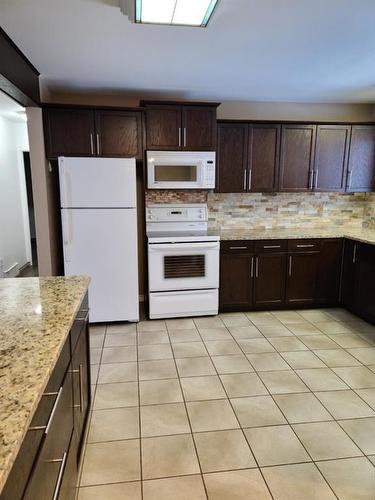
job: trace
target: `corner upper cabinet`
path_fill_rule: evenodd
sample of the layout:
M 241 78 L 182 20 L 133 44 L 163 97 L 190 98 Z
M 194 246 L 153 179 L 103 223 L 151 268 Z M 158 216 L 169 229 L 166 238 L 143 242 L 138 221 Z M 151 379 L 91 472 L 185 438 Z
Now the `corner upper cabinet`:
M 95 121 L 96 129 L 95 142 L 97 155 L 107 157 L 127 157 L 143 159 L 142 133 L 142 116 L 140 111 L 117 111 L 101 110 L 95 112 Z
M 313 184 L 314 155 L 316 135 L 316 125 L 282 125 L 281 146 L 280 174 L 279 191 L 292 192 L 306 192 L 312 190 Z
M 248 154 L 248 176 L 247 189 L 251 192 L 272 192 L 276 190 L 278 181 L 281 126 L 277 125 L 249 124 Z
M 247 183 L 247 159 L 248 137 L 248 125 L 236 123 L 221 123 L 218 125 L 217 170 L 217 191 L 224 193 L 240 193 L 246 191 Z
M 347 170 L 351 125 L 318 125 L 317 131 L 314 170 L 313 187 L 314 191 L 339 192 L 344 192 L 346 187 Z
M 215 151 L 217 130 L 216 121 L 216 113 L 217 103 L 181 104 L 183 103 L 143 101 L 140 104 L 146 107 L 146 146 L 148 150 L 162 150 Z
M 94 111 L 87 109 L 63 108 L 46 108 L 43 113 L 44 119 L 46 154 L 48 158 L 56 158 L 59 156 L 93 156 L 95 153 L 94 142 L 95 130 Z
M 359 125 L 353 125 L 352 129 L 350 147 L 348 171 L 347 191 L 352 192 L 369 192 L 375 190 L 375 126 Z

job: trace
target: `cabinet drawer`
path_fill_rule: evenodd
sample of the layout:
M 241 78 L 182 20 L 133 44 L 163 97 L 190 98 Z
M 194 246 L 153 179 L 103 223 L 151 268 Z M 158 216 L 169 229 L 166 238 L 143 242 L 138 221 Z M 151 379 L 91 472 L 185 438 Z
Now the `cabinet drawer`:
M 87 301 L 84 300 L 73 324 L 70 332 L 71 342 L 71 353 L 73 354 L 79 337 L 83 329 L 88 321 L 89 310 Z
M 289 240 L 288 243 L 288 251 L 291 252 L 302 252 L 319 251 L 320 249 L 320 240 L 318 239 L 299 239 L 295 240 Z
M 230 241 L 221 241 L 221 251 L 224 253 L 249 253 L 253 252 L 254 246 L 254 242 L 247 240 L 232 240 Z
M 285 252 L 287 249 L 287 241 L 285 240 L 260 240 L 255 242 L 255 252 L 257 253 L 280 252 Z
M 45 438 L 24 495 L 24 500 L 50 500 L 59 497 L 59 490 L 61 486 L 71 438 L 73 430 L 73 412 L 72 377 L 71 370 L 68 369 L 64 382 L 59 391 L 58 399 L 56 400 L 49 424 L 45 432 Z

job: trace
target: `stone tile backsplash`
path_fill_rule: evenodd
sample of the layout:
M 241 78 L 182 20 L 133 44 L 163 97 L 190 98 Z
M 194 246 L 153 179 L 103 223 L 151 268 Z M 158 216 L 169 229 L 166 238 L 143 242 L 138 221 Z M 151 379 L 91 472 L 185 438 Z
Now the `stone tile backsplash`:
M 339 193 L 257 193 L 227 194 L 202 191 L 190 191 L 157 190 L 153 191 L 146 191 L 146 204 L 155 203 L 207 203 L 209 210 L 209 222 L 210 228 L 223 230 L 232 228 L 263 229 L 280 229 L 298 227 L 305 227 L 310 228 L 337 225 L 358 228 L 363 225 L 375 228 L 375 193 L 368 194 L 362 193 L 349 194 Z

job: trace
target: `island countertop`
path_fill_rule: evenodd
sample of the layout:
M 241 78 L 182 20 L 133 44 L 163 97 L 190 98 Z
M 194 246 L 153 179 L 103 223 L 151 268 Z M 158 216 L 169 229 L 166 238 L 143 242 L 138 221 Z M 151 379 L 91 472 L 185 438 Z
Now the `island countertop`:
M 3 488 L 44 390 L 61 351 L 88 287 L 90 280 L 87 276 L 73 277 L 21 278 L 0 280 L 0 494 Z

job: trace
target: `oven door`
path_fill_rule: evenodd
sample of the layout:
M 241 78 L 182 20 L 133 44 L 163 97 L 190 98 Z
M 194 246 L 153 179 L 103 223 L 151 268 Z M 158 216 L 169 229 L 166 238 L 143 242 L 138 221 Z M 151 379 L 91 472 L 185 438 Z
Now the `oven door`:
M 157 243 L 148 245 L 149 285 L 150 292 L 157 291 L 198 289 L 207 289 L 218 288 L 219 284 L 219 256 L 220 242 L 198 242 L 196 243 Z

